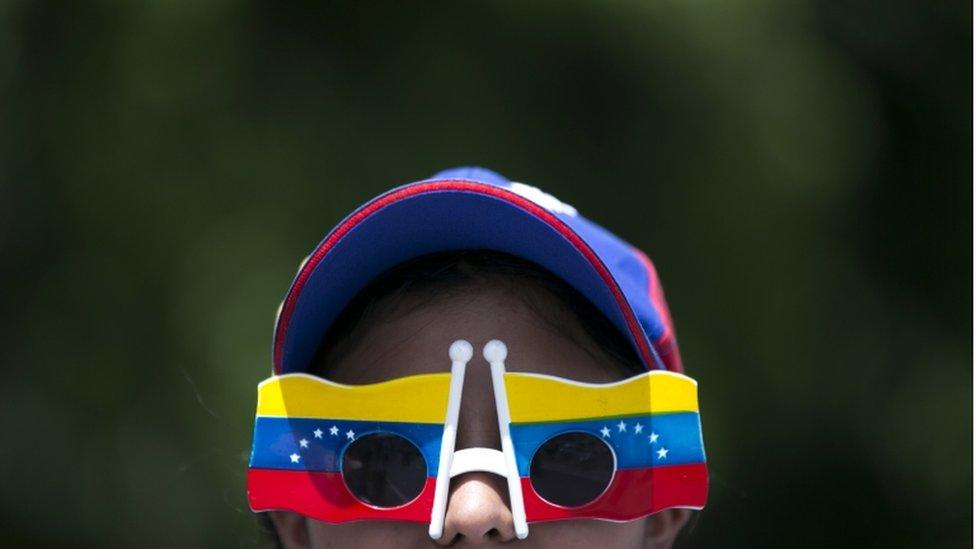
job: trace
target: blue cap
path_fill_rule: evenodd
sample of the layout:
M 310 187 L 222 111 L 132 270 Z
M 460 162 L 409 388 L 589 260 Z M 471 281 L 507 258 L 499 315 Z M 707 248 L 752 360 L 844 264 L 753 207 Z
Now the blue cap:
M 653 265 L 644 253 L 579 214 L 575 208 L 532 186 L 512 181 L 484 168 L 466 167 L 443 171 L 428 179 L 396 188 L 367 202 L 344 219 L 321 241 L 301 266 L 279 310 L 273 345 L 274 373 L 279 374 L 309 371 L 324 333 L 355 295 L 377 276 L 397 264 L 430 253 L 484 248 L 508 253 L 542 266 L 572 286 L 594 304 L 626 336 L 647 368 L 683 371 L 669 311 Z

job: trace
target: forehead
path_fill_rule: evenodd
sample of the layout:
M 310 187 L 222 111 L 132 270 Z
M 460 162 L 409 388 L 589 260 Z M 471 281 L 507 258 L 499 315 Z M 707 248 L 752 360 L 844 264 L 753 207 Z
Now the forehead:
M 489 286 L 432 300 L 419 297 L 409 297 L 388 315 L 362 328 L 364 332 L 357 335 L 355 345 L 328 369 L 325 376 L 336 382 L 354 384 L 370 383 L 417 374 L 450 371 L 449 345 L 457 339 L 469 340 L 476 350 L 472 365 L 484 364 L 480 351 L 491 338 L 506 342 L 509 350 L 506 367 L 509 371 L 534 372 L 588 382 L 610 382 L 628 377 L 624 370 L 601 352 L 576 319 L 554 298 L 538 292 L 530 296 L 518 293 L 529 289 Z

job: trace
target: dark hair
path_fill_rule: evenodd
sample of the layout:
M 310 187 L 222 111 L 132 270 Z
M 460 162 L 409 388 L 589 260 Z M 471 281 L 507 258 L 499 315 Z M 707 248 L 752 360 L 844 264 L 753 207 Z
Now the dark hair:
M 524 301 L 538 317 L 560 334 L 570 339 L 584 350 L 605 362 L 609 360 L 627 374 L 636 374 L 645 370 L 634 349 L 620 331 L 593 304 L 567 283 L 538 265 L 509 254 L 490 250 L 464 250 L 425 255 L 400 264 L 381 274 L 355 296 L 333 323 L 321 341 L 310 371 L 324 377 L 329 370 L 355 347 L 370 325 L 393 314 L 403 314 L 434 299 L 452 296 L 476 288 L 500 286 L 515 290 L 514 294 Z M 584 337 L 577 337 L 578 330 L 571 329 L 574 324 L 583 329 Z M 408 301 L 419 296 L 427 299 Z M 554 310 L 552 297 L 558 305 Z
M 487 250 L 465 250 L 425 255 L 400 264 L 381 274 L 356 295 L 337 318 L 322 339 L 309 372 L 325 377 L 329 369 L 351 351 L 372 324 L 393 314 L 403 314 L 413 309 L 406 307 L 408 297 L 422 297 L 435 298 L 456 295 L 472 288 L 495 284 L 519 289 L 514 293 L 525 301 L 538 316 L 561 334 L 571 339 L 585 351 L 619 367 L 622 373 L 637 374 L 645 370 L 636 353 L 622 333 L 587 299 L 561 279 L 535 264 L 506 253 Z M 267 512 L 258 515 L 262 541 L 270 547 L 282 547 Z M 575 321 L 586 337 L 575 337 L 576 330 L 570 329 Z M 561 306 L 553 310 L 551 299 L 543 304 L 547 295 Z

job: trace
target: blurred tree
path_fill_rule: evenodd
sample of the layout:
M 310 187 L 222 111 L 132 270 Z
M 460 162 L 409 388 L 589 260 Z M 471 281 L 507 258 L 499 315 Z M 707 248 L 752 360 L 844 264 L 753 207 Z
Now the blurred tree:
M 273 313 L 300 259 L 345 212 L 382 190 L 458 164 L 483 164 L 549 191 L 648 251 L 664 278 L 689 372 L 700 380 L 713 484 L 711 502 L 685 537 L 686 546 L 970 546 L 972 539 L 971 2 L 755 2 L 732 3 L 534 2 L 400 4 L 229 2 L 9 2 L 0 6 L 0 275 L 4 412 L 0 508 L 7 546 L 254 545 L 257 529 L 242 495 L 255 383 L 268 374 Z

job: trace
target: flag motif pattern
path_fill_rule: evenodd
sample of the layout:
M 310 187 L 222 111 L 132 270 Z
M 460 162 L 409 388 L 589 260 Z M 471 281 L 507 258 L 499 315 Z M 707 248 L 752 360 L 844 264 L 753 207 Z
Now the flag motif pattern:
M 629 520 L 647 515 L 669 507 L 702 508 L 707 498 L 708 477 L 697 400 L 697 385 L 691 378 L 671 372 L 653 371 L 621 382 L 608 384 L 586 384 L 538 374 L 505 373 L 505 381 L 512 422 L 510 429 L 520 477 L 527 518 L 530 522 L 574 518 L 593 518 L 615 520 Z M 608 444 L 615 456 L 616 468 L 609 486 L 596 500 L 580 507 L 570 508 L 548 503 L 533 489 L 529 474 L 532 457 L 542 444 L 553 437 L 568 432 L 588 433 Z
M 577 518 L 625 520 L 641 517 L 669 507 L 703 508 L 707 496 L 708 477 L 697 402 L 697 386 L 691 378 L 670 372 L 653 371 L 615 384 L 586 384 L 538 374 L 504 373 L 504 383 L 511 421 L 509 428 L 528 522 Z M 303 374 L 276 376 L 259 385 L 258 407 L 248 477 L 248 496 L 252 510 L 293 510 L 308 517 L 333 523 L 365 519 L 429 521 L 432 512 L 451 374 L 426 374 L 365 386 L 344 386 Z M 427 479 L 419 496 L 398 508 L 378 508 L 363 503 L 351 495 L 342 478 L 342 454 L 351 443 L 372 433 L 394 433 L 412 442 L 420 451 L 427 467 Z M 604 441 L 613 451 L 616 467 L 609 487 L 597 499 L 581 507 L 569 508 L 549 503 L 536 493 L 528 476 L 532 457 L 542 444 L 553 437 L 566 432 L 586 432 Z
M 342 451 L 353 441 L 372 433 L 391 433 L 399 435 L 414 443 L 420 450 L 426 462 L 429 477 L 436 477 L 443 426 L 432 424 L 291 418 L 262 417 L 257 419 L 254 435 L 254 448 L 249 467 L 257 468 L 328 472 L 340 472 Z
M 290 510 L 315 519 L 335 523 L 368 518 L 425 522 L 430 520 L 451 374 L 425 374 L 371 385 L 353 386 L 337 384 L 304 373 L 273 377 L 259 385 L 257 414 L 247 480 L 249 503 L 253 511 Z M 402 506 L 385 509 L 364 504 L 351 494 L 342 478 L 342 452 L 355 441 L 372 433 L 393 433 L 410 440 L 421 452 L 427 465 L 427 479 L 418 497 Z

